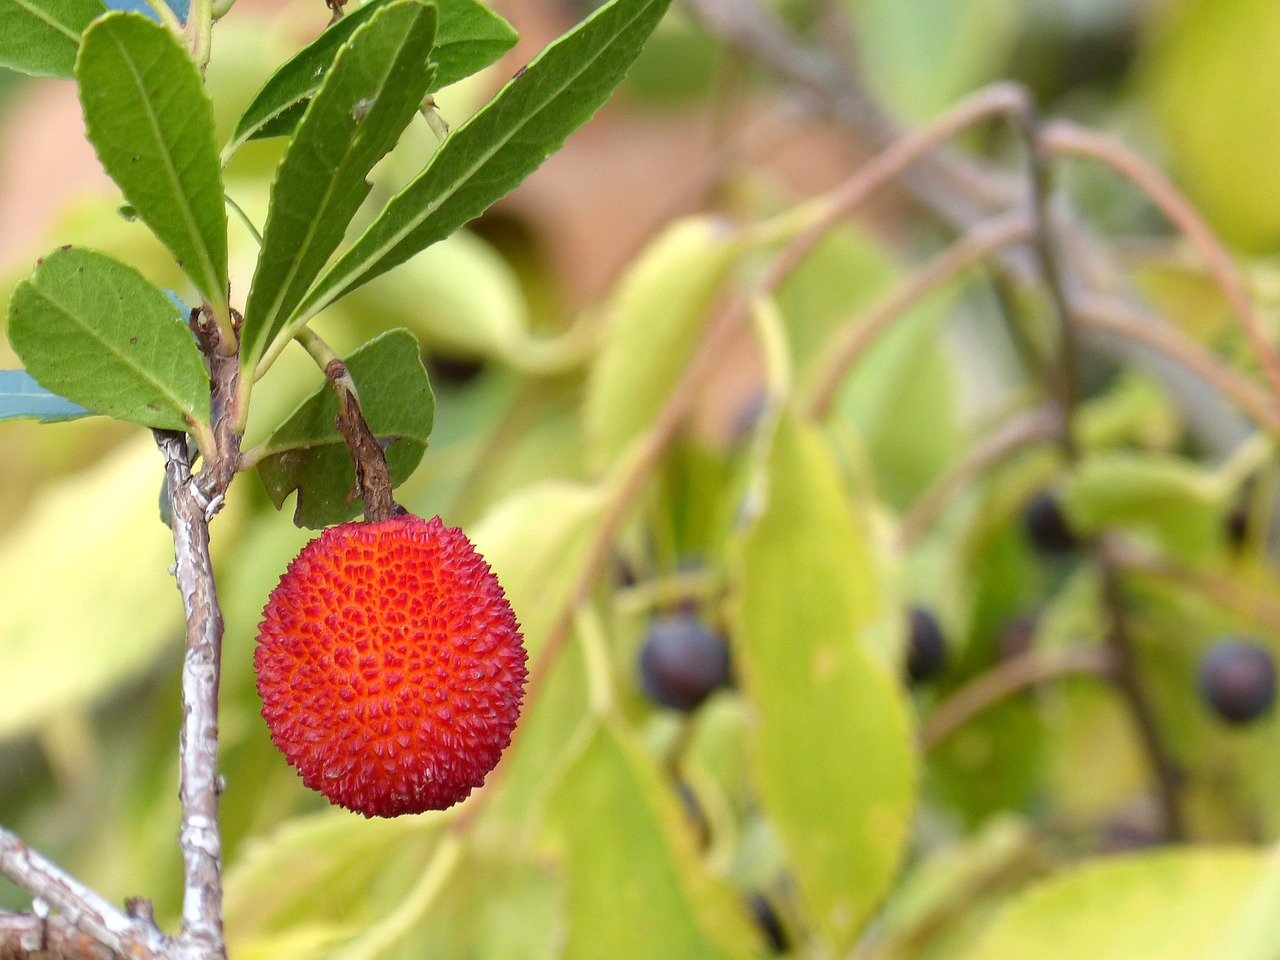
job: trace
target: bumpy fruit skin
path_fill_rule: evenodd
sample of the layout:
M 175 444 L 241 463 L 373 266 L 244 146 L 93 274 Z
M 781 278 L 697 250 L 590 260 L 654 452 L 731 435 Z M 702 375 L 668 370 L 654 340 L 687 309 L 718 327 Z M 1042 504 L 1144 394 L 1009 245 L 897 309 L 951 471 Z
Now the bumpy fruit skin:
M 716 688 L 726 685 L 729 679 L 729 653 L 724 640 L 712 632 L 694 617 L 686 614 L 658 618 L 651 625 L 639 657 L 639 670 L 642 687 L 648 696 L 658 704 L 685 712 L 696 710 Z
M 910 683 L 922 683 L 932 678 L 942 670 L 946 663 L 946 644 L 938 621 L 929 610 L 919 607 L 910 609 L 907 655 L 907 672 Z
M 1262 648 L 1246 642 L 1220 642 L 1208 651 L 1201 661 L 1199 679 L 1202 694 L 1212 709 L 1228 723 L 1243 724 L 1252 721 L 1272 707 L 1276 692 L 1276 670 L 1271 654 Z
M 380 523 L 349 523 L 330 528 L 306 545 L 287 569 L 265 606 L 254 660 L 264 715 L 273 740 L 305 782 L 332 802 L 367 816 L 387 817 L 450 807 L 479 786 L 507 747 L 519 714 L 527 672 L 520 627 L 495 575 L 461 530 L 406 514 Z

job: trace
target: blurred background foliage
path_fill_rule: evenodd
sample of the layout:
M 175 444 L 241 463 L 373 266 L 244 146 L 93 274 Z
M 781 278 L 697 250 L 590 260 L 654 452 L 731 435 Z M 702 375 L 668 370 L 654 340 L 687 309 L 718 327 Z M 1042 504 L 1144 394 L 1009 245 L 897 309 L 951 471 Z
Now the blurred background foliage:
M 532 697 L 510 756 L 478 809 L 369 823 L 306 791 L 266 737 L 249 663 L 263 600 L 305 539 L 251 474 L 239 477 L 212 529 L 226 623 L 221 725 L 228 934 L 234 958 L 492 958 L 802 955 L 916 958 L 1245 956 L 1275 930 L 1277 869 L 1258 848 L 1280 838 L 1280 720 L 1231 727 L 1208 709 L 1196 684 L 1197 663 L 1224 636 L 1278 651 L 1280 615 L 1270 537 L 1278 474 L 1271 440 L 1229 419 L 1197 418 L 1170 382 L 1100 351 L 1086 351 L 1075 427 L 1083 452 L 1070 471 L 1051 442 L 1030 445 L 973 478 L 906 547 L 901 524 L 978 441 L 1045 398 L 1044 384 L 1005 330 L 1009 293 L 978 269 L 906 313 L 855 367 L 821 425 L 800 416 L 836 334 L 939 248 L 944 234 L 899 194 L 828 236 L 778 290 L 772 357 L 747 331 L 700 390 L 697 410 L 631 510 L 615 557 L 574 622 L 571 642 Z M 846 177 L 868 151 L 679 7 L 668 16 L 614 102 L 517 192 L 466 229 L 328 310 L 315 327 L 343 355 L 389 326 L 418 336 L 438 401 L 431 447 L 398 496 L 411 511 L 465 527 L 500 575 L 522 621 L 534 665 L 580 574 L 618 473 L 663 406 L 716 303 L 760 268 L 805 200 Z M 166 921 L 178 913 L 176 742 L 182 609 L 166 571 L 172 551 L 156 511 L 161 463 L 142 431 L 96 418 L 58 425 L 0 424 L 0 821 L 112 899 L 146 894 Z M 1026 83 L 1043 110 L 1117 135 L 1165 168 L 1235 251 L 1270 329 L 1279 303 L 1280 6 L 1267 0 L 774 0 L 768 6 L 804 41 L 856 59 L 886 109 L 914 125 L 995 78 Z M 126 220 L 83 138 L 70 84 L 0 77 L 0 285 L 7 292 L 51 246 L 73 240 L 136 265 L 152 280 L 182 293 L 181 275 L 143 226 Z M 928 742 L 930 716 L 956 692 L 1018 658 L 1100 647 L 1108 628 L 1105 578 L 1086 551 L 1038 546 L 1025 508 L 1050 489 L 1079 537 L 1120 530 L 1141 562 L 1122 579 L 1127 627 L 1153 715 L 1179 776 L 1186 836 L 1203 848 L 1075 865 L 1086 857 L 1159 845 L 1164 836 L 1149 761 L 1118 688 L 1085 673 L 1017 692 Z M 1252 375 L 1253 362 L 1220 294 L 1147 201 L 1112 174 L 1074 162 L 1057 167 L 1057 185 L 1147 297 L 1183 333 Z M 269 72 L 325 23 L 323 3 L 241 1 L 217 28 L 208 81 L 223 137 Z M 688 715 L 647 697 L 636 665 L 648 628 L 660 614 L 690 616 L 729 640 L 735 681 Z M 524 38 L 507 60 L 439 96 L 445 118 L 462 119 L 537 49 L 591 9 L 589 0 L 494 1 Z M 263 438 L 319 381 L 301 350 L 287 352 L 256 392 L 248 443 Z M 228 193 L 260 224 L 280 141 L 249 144 L 227 170 Z M 946 662 L 926 682 L 906 683 L 907 610 L 929 610 L 943 638 Z M 432 151 L 427 130 L 414 127 L 375 175 L 383 201 Z M 232 289 L 242 297 L 255 259 L 250 235 L 232 223 Z M 1049 323 L 1042 294 L 1018 291 L 1034 345 Z M 1000 158 L 1012 144 L 984 131 L 965 145 Z M 0 906 L 25 907 L 21 892 L 0 883 Z

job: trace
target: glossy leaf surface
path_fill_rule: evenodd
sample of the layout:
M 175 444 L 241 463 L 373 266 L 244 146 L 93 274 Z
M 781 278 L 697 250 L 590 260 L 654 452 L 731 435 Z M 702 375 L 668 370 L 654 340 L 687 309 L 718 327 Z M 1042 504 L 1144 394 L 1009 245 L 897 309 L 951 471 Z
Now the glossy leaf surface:
M 280 67 L 254 97 L 242 115 L 224 152 L 224 157 L 249 139 L 289 135 L 297 126 L 307 103 L 318 91 L 339 50 L 348 38 L 382 8 L 396 0 L 374 0 L 347 14 Z M 429 59 L 437 66 L 429 87 L 433 91 L 453 83 L 491 64 L 514 45 L 518 36 L 506 21 L 474 0 L 435 0 L 438 16 L 437 34 Z
M 563 958 L 577 960 L 606 956 L 628 960 L 667 960 L 749 956 L 754 945 L 744 913 L 738 913 L 692 855 L 674 793 L 665 794 L 654 763 L 623 733 L 607 723 L 599 725 L 562 779 L 553 800 L 555 830 L 566 856 L 568 929 Z

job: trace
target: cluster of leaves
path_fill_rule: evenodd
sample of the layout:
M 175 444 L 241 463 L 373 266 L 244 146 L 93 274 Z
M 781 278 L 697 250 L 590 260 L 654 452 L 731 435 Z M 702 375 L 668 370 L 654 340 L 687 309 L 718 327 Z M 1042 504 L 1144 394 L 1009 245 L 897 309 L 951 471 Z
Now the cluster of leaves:
M 109 11 L 97 3 L 4 6 L 7 27 L 0 62 L 27 73 L 75 76 L 90 142 L 127 201 L 127 214 L 144 221 L 181 268 L 200 316 L 220 330 L 217 350 L 238 356 L 241 372 L 237 397 L 222 400 L 229 410 L 211 410 L 208 363 L 177 299 L 110 255 L 68 245 L 45 257 L 9 301 L 8 336 L 26 370 L 7 372 L 0 418 L 64 419 L 93 412 L 154 428 L 188 431 L 205 457 L 213 456 L 215 418 L 227 417 L 238 436 L 246 429 L 251 389 L 290 340 L 327 306 L 454 232 L 516 186 L 598 109 L 621 78 L 666 8 L 664 0 L 630 0 L 610 5 L 548 49 L 445 140 L 421 170 L 344 246 L 343 239 L 370 192 L 369 176 L 434 92 L 492 64 L 517 38 L 507 23 L 474 0 L 376 0 L 341 20 L 278 69 L 247 106 L 220 154 L 216 146 L 213 110 L 197 64 L 174 31 L 137 12 Z M 336 400 L 321 387 L 245 458 L 257 466 L 276 504 L 298 491 L 297 523 L 317 527 L 356 515 L 361 505 L 349 501 L 353 473 L 332 418 Z M 421 459 L 432 424 L 431 392 L 412 333 L 394 330 L 352 353 L 353 374 L 371 430 L 390 443 L 393 482 L 403 481 Z M 227 207 L 221 170 L 248 141 L 285 136 L 243 318 L 229 304 Z
M 805 207 L 773 219 L 694 216 L 669 225 L 627 268 L 597 316 L 598 341 L 547 364 L 512 268 L 464 231 L 367 287 L 354 286 L 454 230 L 517 180 L 587 114 L 578 81 L 548 82 L 553 54 L 621 74 L 601 25 L 657 20 L 658 4 L 617 0 L 540 60 L 451 136 L 391 202 L 361 222 L 374 133 L 387 150 L 424 95 L 497 54 L 511 36 L 477 5 L 394 0 L 352 13 L 247 98 L 222 156 L 286 133 L 241 334 L 248 382 L 321 310 L 360 331 L 374 303 L 407 325 L 347 354 L 375 434 L 399 438 L 387 452 L 405 506 L 463 523 L 500 576 L 526 633 L 534 676 L 525 720 L 497 778 L 461 811 L 377 823 L 318 807 L 271 749 L 258 720 L 247 651 L 266 591 L 297 546 L 266 504 L 233 502 L 217 528 L 228 639 L 223 716 L 228 937 L 235 957 L 748 957 L 766 952 L 878 958 L 1275 958 L 1278 870 L 1256 843 L 1280 837 L 1279 719 L 1266 709 L 1230 726 L 1204 702 L 1200 665 L 1223 636 L 1250 636 L 1253 650 L 1277 651 L 1276 575 L 1265 542 L 1276 486 L 1273 439 L 1261 433 L 1220 464 L 1199 453 L 1186 400 L 1151 371 L 1089 353 L 1071 428 L 1079 449 L 1072 463 L 1051 440 L 1031 444 L 976 477 L 909 543 L 903 522 L 985 433 L 960 415 L 969 384 L 1003 383 L 1010 407 L 1042 402 L 1052 328 L 1043 291 L 1018 291 L 1035 363 L 1016 366 L 987 283 L 968 281 L 900 317 L 849 373 L 829 415 L 813 418 L 810 401 L 837 337 L 908 270 L 880 241 L 848 226 L 830 232 L 754 317 L 768 375 L 731 438 L 678 435 L 632 502 L 629 481 L 722 296 L 733 297 L 807 220 Z M 165 889 L 172 863 L 172 692 L 160 681 L 139 716 L 131 689 L 97 710 L 116 734 L 100 738 L 65 717 L 161 656 L 178 618 L 163 579 L 140 574 L 127 595 L 103 575 L 126 549 L 140 569 L 169 562 L 140 485 L 155 455 L 127 447 L 39 505 L 0 554 L 0 581 L 15 590 L 4 657 L 16 694 L 0 703 L 0 733 L 39 729 L 58 778 L 106 813 L 71 863 L 113 895 Z M 19 290 L 12 324 L 57 328 L 52 307 L 80 324 L 78 334 L 18 348 L 32 372 L 56 353 L 68 380 L 13 381 L 25 413 L 58 417 L 125 398 L 141 424 L 208 431 L 207 375 L 172 300 L 125 265 L 76 249 L 52 256 Z M 1165 847 L 1150 765 L 1122 688 L 1088 672 L 1018 689 L 938 734 L 936 718 L 1007 665 L 1103 651 L 1117 610 L 1093 544 L 1104 535 L 1124 545 L 1120 611 L 1159 735 L 1176 765 L 1187 846 Z M 267 424 L 253 456 L 275 507 L 297 489 L 304 524 L 347 517 L 350 478 L 327 391 Z M 149 210 L 120 174 L 127 201 L 186 266 L 191 297 L 223 309 L 228 254 L 184 219 Z M 1240 337 L 1194 313 L 1227 314 L 1209 285 L 1153 260 L 1142 279 L 1180 328 L 1237 357 Z M 709 671 L 697 697 L 653 685 L 652 634 L 696 614 Z M 444 416 L 423 456 L 431 419 L 417 342 L 480 362 L 474 380 L 434 383 Z M 86 587 L 50 606 L 30 560 L 92 525 L 98 540 L 58 562 L 63 576 Z M 138 361 L 126 330 L 103 326 L 111 296 L 136 298 L 156 360 Z M 49 808 L 69 818 L 81 808 L 43 796 L 18 807 L 34 841 L 54 839 Z M 404 34 L 377 25 L 436 35 L 401 63 L 418 97 L 384 87 Z M 131 361 L 89 374 L 75 358 L 88 328 Z M 486 54 L 451 69 L 446 38 L 491 32 Z M 959 365 L 942 330 L 959 318 L 986 340 Z M 212 136 L 173 141 L 198 159 L 173 169 L 218 171 Z M 610 563 L 592 556 L 601 531 L 619 509 L 628 516 Z M 115 13 L 88 27 L 85 48 L 103 23 L 159 41 L 159 27 Z M 937 35 L 937 4 L 867 3 L 872 18 L 915 9 Z M 911 626 L 935 647 L 928 669 L 912 665 Z M 723 681 L 710 628 L 726 638 L 733 668 Z M 536 145 L 509 127 L 522 115 L 540 118 Z M 94 772 L 69 775 L 88 752 Z M 1189 283 L 1198 309 L 1177 305 Z M 301 83 L 329 63 L 322 86 Z

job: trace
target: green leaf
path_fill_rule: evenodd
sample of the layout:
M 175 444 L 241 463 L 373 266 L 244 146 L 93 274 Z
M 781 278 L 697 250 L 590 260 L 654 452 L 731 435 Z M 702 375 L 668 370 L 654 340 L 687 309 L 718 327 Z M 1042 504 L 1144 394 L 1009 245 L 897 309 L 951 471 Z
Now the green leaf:
M 1216 952 L 1211 954 L 1211 960 L 1278 960 L 1280 956 L 1280 848 L 1273 844 L 1266 857 L 1265 870 L 1247 897 L 1243 899 L 1234 921 L 1225 931 Z
M 307 105 L 321 87 L 338 53 L 349 38 L 379 11 L 397 0 L 372 0 L 368 4 L 342 17 L 327 28 L 315 39 L 277 69 L 257 93 L 246 108 L 223 152 L 224 160 L 247 140 L 264 137 L 283 136 L 291 134 L 300 121 Z
M 1184 848 L 1097 861 L 1059 875 L 1016 898 L 963 960 L 1080 960 L 1201 960 L 1212 955 L 1265 875 L 1266 861 L 1253 850 Z
M 71 420 L 93 415 L 93 411 L 85 409 L 42 387 L 24 370 L 0 370 L 0 422 L 13 419 L 28 418 L 47 423 Z
M 844 0 L 862 35 L 869 80 L 888 107 L 914 121 L 927 121 L 968 92 L 1008 74 L 1010 54 L 1023 33 L 1027 7 L 1016 0 L 957 0 L 941 5 L 929 0 Z
M 856 427 L 866 444 L 879 489 L 892 508 L 906 510 L 960 453 L 962 437 L 956 402 L 956 385 L 952 362 L 939 331 L 944 316 L 932 306 L 940 299 L 936 295 L 931 304 L 924 304 L 901 317 L 873 343 L 842 388 L 836 407 Z M 930 425 L 928 432 L 917 428 L 922 422 Z
M 0 0 L 0 66 L 31 75 L 69 78 L 73 75 L 81 34 L 93 19 L 107 10 L 101 0 Z
M 37 732 L 143 671 L 183 633 L 182 604 L 171 579 L 161 573 L 175 558 L 169 531 L 156 521 L 154 491 L 158 481 L 159 460 L 150 438 L 138 437 L 102 461 L 56 485 L 40 487 L 16 524 L 7 528 L 0 544 L 0 659 L 5 665 L 5 694 L 0 699 L 0 738 Z
M 288 135 L 297 127 L 307 103 L 318 91 L 340 48 L 355 31 L 381 9 L 396 0 L 374 0 L 364 6 L 344 16 L 279 68 L 262 87 L 245 110 L 223 152 L 225 159 L 247 140 Z M 437 67 L 428 90 L 440 89 L 493 63 L 515 44 L 518 36 L 504 19 L 473 0 L 433 0 L 439 15 L 434 47 L 429 57 Z
M 752 955 L 755 940 L 742 913 L 697 862 L 673 789 L 664 788 L 653 760 L 611 723 L 598 725 L 560 783 L 551 801 L 551 824 L 564 855 L 566 870 L 567 937 L 561 957 L 565 960 L 593 960 L 606 956 L 614 960 L 679 960 Z
M 605 316 L 604 338 L 588 382 L 584 413 L 590 445 L 589 461 L 599 468 L 611 463 L 649 426 L 690 359 L 712 300 L 743 247 L 742 240 L 722 218 L 703 216 L 680 221 L 665 230 L 632 265 L 622 279 Z
M 96 21 L 86 32 L 75 71 L 88 134 L 102 164 L 142 220 L 168 248 L 192 282 L 219 316 L 227 312 L 227 224 L 220 167 L 215 145 L 212 109 L 196 66 L 174 32 L 138 14 L 114 12 Z
M 436 9 L 416 0 L 400 0 L 383 8 L 355 32 L 339 52 L 280 163 L 273 184 L 260 256 L 245 310 L 241 363 L 251 371 L 341 240 L 347 226 L 372 188 L 365 178 L 372 168 L 394 145 L 424 98 L 432 71 L 426 60 L 435 33 Z
M 313 529 L 354 518 L 361 510 L 362 500 L 346 501 L 355 483 L 354 468 L 347 448 L 334 423 L 338 410 L 337 396 L 326 382 L 305 400 L 264 444 L 265 457 L 257 467 L 273 503 L 280 509 L 290 493 L 298 491 L 294 522 Z M 434 398 L 415 338 L 406 330 L 391 330 L 360 347 L 344 360 L 359 392 L 362 412 L 374 435 L 383 442 L 393 484 L 398 485 L 412 473 L 422 457 L 433 424 Z
M 295 312 L 293 323 L 302 323 L 347 292 L 403 262 L 473 219 L 519 184 L 596 112 L 619 82 L 669 5 L 670 0 L 613 0 L 545 50 L 469 120 L 453 131 L 419 176 L 395 197 L 354 245 L 322 277 Z
M 764 511 L 749 530 L 742 547 L 735 649 L 748 698 L 759 711 L 753 742 L 756 776 L 765 812 L 776 826 L 809 916 L 832 955 L 842 955 L 880 903 L 901 864 L 915 797 L 915 749 L 907 706 L 901 688 L 869 649 L 869 629 L 882 603 L 865 531 L 852 514 L 837 468 L 817 431 L 785 413 L 778 422 L 768 462 L 768 487 Z
M 1271 93 L 1280 82 L 1280 6 L 1269 0 L 1235 0 L 1227 5 L 1212 0 L 1188 0 L 1154 8 L 1146 21 L 1149 39 L 1143 60 L 1144 103 L 1148 103 L 1175 180 L 1230 245 L 1255 255 L 1272 252 L 1280 240 L 1280 183 L 1274 175 L 1274 158 L 1280 150 L 1280 119 Z M 1223 149 L 1229 149 L 1229 162 L 1223 162 Z
M 432 85 L 432 91 L 446 87 L 493 64 L 515 45 L 519 37 L 517 33 L 503 18 L 475 0 L 431 0 L 439 9 L 440 24 L 432 57 L 437 69 Z
M 382 954 L 420 960 L 554 960 L 559 957 L 563 932 L 560 884 L 544 858 L 517 859 L 522 851 L 495 844 L 487 851 L 482 844 L 471 844 L 463 848 L 460 862 L 426 913 L 400 937 L 395 949 Z M 378 940 L 381 932 L 376 925 L 368 931 L 369 938 Z M 334 956 L 330 960 L 355 960 L 350 952 Z M 354 950 L 355 956 L 367 955 Z
M 368 909 L 369 891 L 378 873 L 398 850 L 415 845 L 430 849 L 446 828 L 451 815 L 432 813 L 425 816 L 364 820 L 342 811 L 328 810 L 320 813 L 290 820 L 270 835 L 251 843 L 226 874 L 225 910 L 228 932 L 234 946 L 249 938 L 288 930 L 308 923 L 368 921 Z M 294 877 L 290 884 L 279 884 L 280 876 Z
M 1174 556 L 1193 563 L 1209 560 L 1222 543 L 1223 522 L 1230 506 L 1227 487 L 1186 460 L 1152 452 L 1116 451 L 1095 452 L 1083 460 L 1064 489 L 1064 505 L 1074 528 L 1085 535 L 1096 534 L 1109 527 L 1120 527 L 1149 537 Z
M 98 252 L 68 247 L 51 254 L 15 289 L 9 305 L 8 339 L 30 373 L 43 387 L 93 411 L 150 427 L 183 430 L 196 423 L 207 423 L 210 415 L 208 374 L 192 334 L 170 298 L 130 267 Z

